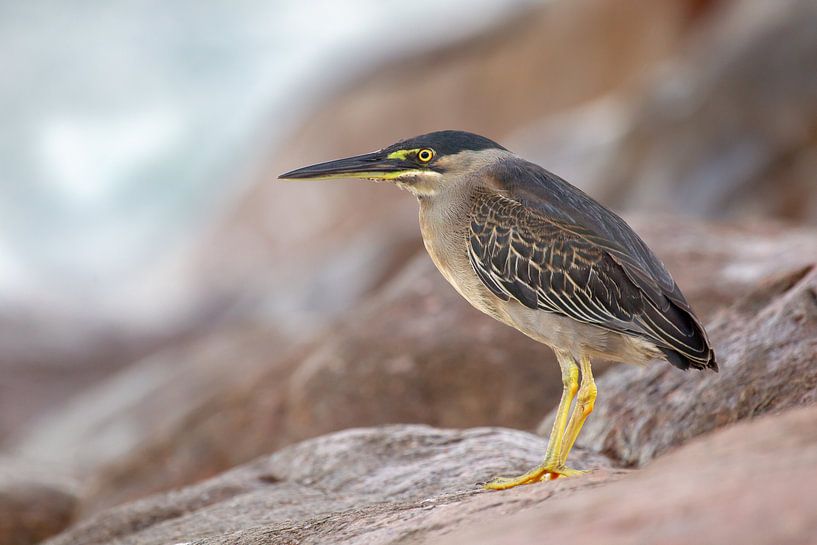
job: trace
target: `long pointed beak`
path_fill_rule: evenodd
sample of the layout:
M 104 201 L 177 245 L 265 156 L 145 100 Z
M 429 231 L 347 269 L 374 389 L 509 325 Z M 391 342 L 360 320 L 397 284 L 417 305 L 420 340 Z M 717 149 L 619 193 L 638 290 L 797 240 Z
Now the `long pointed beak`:
M 411 166 L 401 159 L 388 158 L 381 150 L 370 153 L 341 159 L 315 164 L 290 171 L 280 175 L 278 179 L 309 180 L 316 180 L 346 178 L 392 179 L 405 172 L 411 170 Z

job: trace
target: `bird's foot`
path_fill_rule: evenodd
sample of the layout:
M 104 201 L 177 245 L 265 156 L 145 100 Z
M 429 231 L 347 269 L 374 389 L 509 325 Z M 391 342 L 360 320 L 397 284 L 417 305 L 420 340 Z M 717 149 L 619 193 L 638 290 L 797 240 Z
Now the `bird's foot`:
M 544 481 L 549 481 L 554 480 L 560 477 L 571 477 L 581 475 L 589 471 L 569 468 L 563 465 L 547 464 L 543 464 L 520 476 L 513 478 L 498 478 L 486 484 L 484 488 L 494 490 L 506 490 L 517 486 Z

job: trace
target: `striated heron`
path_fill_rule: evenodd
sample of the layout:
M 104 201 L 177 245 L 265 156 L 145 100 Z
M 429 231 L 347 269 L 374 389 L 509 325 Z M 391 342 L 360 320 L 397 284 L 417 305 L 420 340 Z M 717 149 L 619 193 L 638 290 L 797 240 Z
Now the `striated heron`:
M 663 264 L 621 218 L 556 175 L 513 154 L 496 142 L 475 134 L 458 131 L 440 131 L 408 139 L 371 153 L 308 166 L 280 175 L 284 179 L 318 179 L 355 178 L 387 180 L 413 194 L 419 202 L 421 232 L 426 249 L 442 275 L 474 307 L 553 349 L 561 368 L 563 390 L 543 464 L 516 478 L 498 478 L 485 486 L 499 489 L 583 473 L 566 465 L 567 458 L 595 402 L 597 389 L 591 371 L 591 358 L 642 364 L 661 356 L 679 369 L 719 369 L 705 330 Z

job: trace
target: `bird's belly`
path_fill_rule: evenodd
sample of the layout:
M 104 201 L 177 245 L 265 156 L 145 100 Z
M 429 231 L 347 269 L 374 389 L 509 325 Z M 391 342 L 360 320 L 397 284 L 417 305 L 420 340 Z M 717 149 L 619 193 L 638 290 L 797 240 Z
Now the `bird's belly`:
M 577 358 L 584 355 L 601 357 L 610 360 L 641 364 L 660 355 L 657 349 L 649 343 L 633 337 L 580 322 L 558 314 L 529 308 L 514 300 L 504 301 L 484 286 L 474 271 L 467 256 L 467 248 L 460 252 L 443 251 L 436 241 L 424 238 L 426 249 L 438 270 L 457 292 L 473 306 L 484 313 L 536 340 L 551 347 L 570 352 Z
M 576 359 L 583 356 L 598 357 L 606 360 L 637 364 L 642 364 L 661 356 L 660 352 L 652 343 L 636 337 L 581 322 L 565 316 L 540 310 L 531 309 L 513 300 L 505 309 L 510 318 L 511 325 L 531 338 L 555 348 L 572 353 Z

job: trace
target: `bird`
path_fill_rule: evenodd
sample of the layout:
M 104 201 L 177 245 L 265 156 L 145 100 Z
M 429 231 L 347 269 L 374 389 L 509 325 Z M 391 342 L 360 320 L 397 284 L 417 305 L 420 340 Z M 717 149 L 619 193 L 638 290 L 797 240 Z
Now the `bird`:
M 499 477 L 485 484 L 488 489 L 499 490 L 586 473 L 567 466 L 568 456 L 596 402 L 597 392 L 590 361 L 598 359 L 642 365 L 663 358 L 676 368 L 719 371 L 714 352 L 705 329 L 665 266 L 622 218 L 559 176 L 517 155 L 490 139 L 470 132 L 443 130 L 405 139 L 376 151 L 304 167 L 281 174 L 279 179 L 308 180 L 351 178 L 390 182 L 415 196 L 419 204 L 419 222 L 424 246 L 440 273 L 466 301 L 487 315 L 552 348 L 561 370 L 562 392 L 542 464 L 516 477 Z

